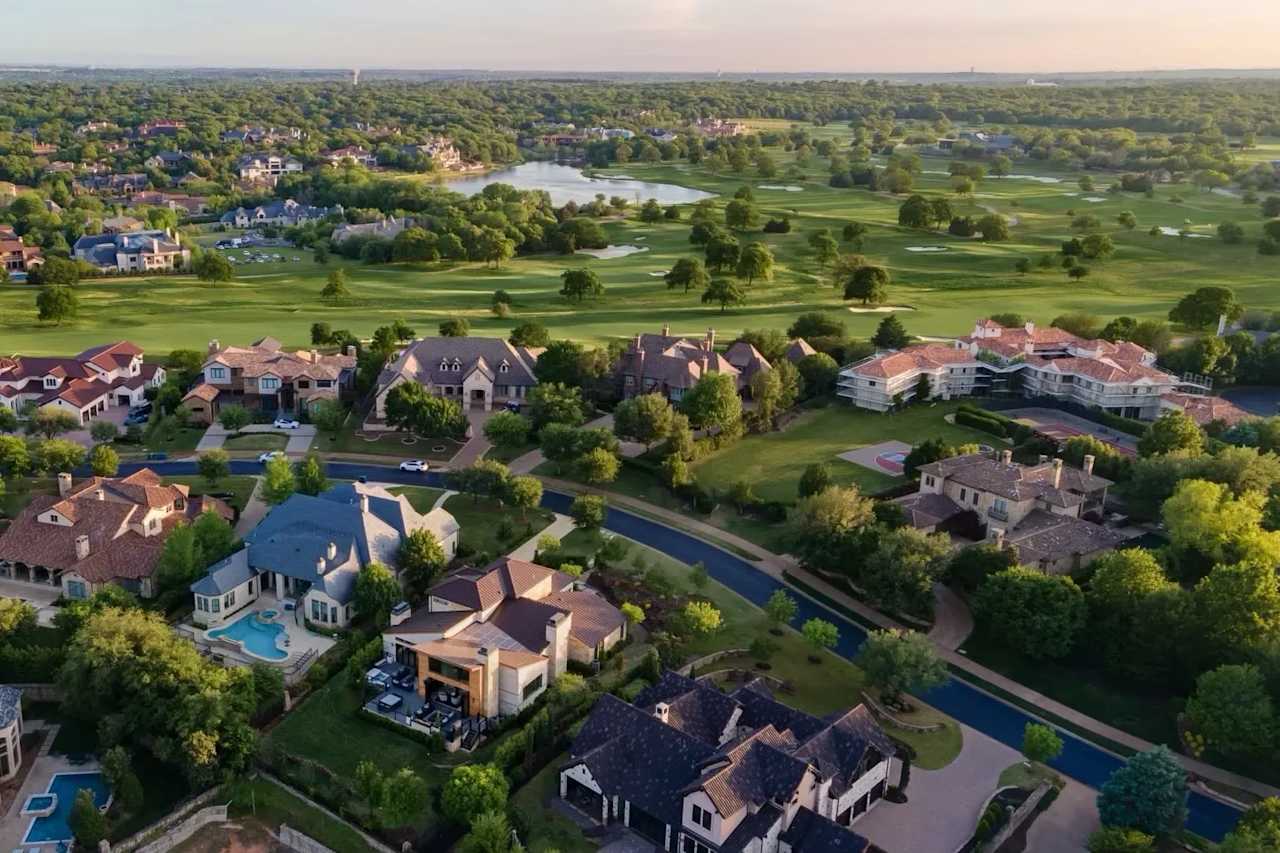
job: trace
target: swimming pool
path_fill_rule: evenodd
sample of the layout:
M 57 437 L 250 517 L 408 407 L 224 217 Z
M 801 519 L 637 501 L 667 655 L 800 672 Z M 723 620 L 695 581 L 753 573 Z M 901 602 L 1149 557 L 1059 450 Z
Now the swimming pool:
M 282 624 L 264 621 L 256 613 L 252 612 L 241 617 L 226 627 L 209 631 L 208 636 L 212 638 L 228 639 L 239 644 L 243 650 L 256 657 L 272 661 L 282 661 L 288 657 L 288 652 L 279 647 L 279 637 L 286 632 Z
M 33 818 L 23 842 L 25 844 L 71 841 L 74 836 L 67 823 L 79 789 L 89 789 L 93 794 L 95 804 L 101 809 L 105 809 L 111 801 L 110 791 L 104 776 L 100 771 L 54 774 L 45 793 L 56 796 L 56 806 L 49 815 Z

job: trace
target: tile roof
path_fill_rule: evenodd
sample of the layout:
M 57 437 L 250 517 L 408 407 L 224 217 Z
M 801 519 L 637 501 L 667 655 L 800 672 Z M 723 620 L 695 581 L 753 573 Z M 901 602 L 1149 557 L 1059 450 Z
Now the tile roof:
M 975 357 L 967 350 L 936 343 L 927 343 L 909 346 L 897 351 L 879 355 L 854 367 L 852 372 L 858 375 L 888 379 L 918 370 L 932 370 L 948 365 L 976 362 Z
M 918 492 L 892 500 L 903 509 L 910 524 L 915 528 L 933 527 L 967 510 L 942 493 Z
M 1115 548 L 1129 538 L 1117 531 L 1085 520 L 1037 509 L 1031 511 L 1016 527 L 1006 532 L 1005 541 L 1017 547 L 1020 562 L 1033 565 L 1041 560 L 1053 561 L 1078 554 L 1083 555 Z
M 572 614 L 570 637 L 593 649 L 625 624 L 625 618 L 619 609 L 611 604 L 596 592 L 588 590 L 565 590 L 556 592 L 544 599 L 544 603 Z
M 1031 465 L 1004 462 L 985 453 L 976 453 L 952 457 L 919 466 L 918 472 L 932 475 L 1015 501 L 1024 501 L 1038 498 L 1059 506 L 1074 506 L 1082 502 L 1082 497 L 1112 485 L 1111 481 L 1070 466 L 1062 465 L 1058 485 L 1054 487 L 1054 466 L 1052 461 Z
M 517 598 L 526 596 L 528 592 L 547 578 L 552 578 L 552 592 L 560 591 L 573 580 L 552 569 L 533 563 L 508 557 L 501 557 L 489 564 L 482 572 L 466 571 L 456 573 L 429 590 L 430 595 L 476 610 L 485 610 L 497 604 L 506 598 Z
M 808 760 L 816 767 L 824 778 L 832 780 L 832 793 L 837 796 L 844 793 L 865 772 L 884 758 L 894 755 L 898 749 L 873 718 L 868 708 L 860 704 L 832 720 L 828 726 L 803 743 L 794 753 L 798 757 Z
M 421 609 L 415 611 L 401 623 L 390 626 L 382 631 L 383 635 L 414 634 L 444 634 L 457 625 L 473 616 L 473 611 L 432 611 Z
M 1202 426 L 1216 420 L 1231 425 L 1254 416 L 1224 398 L 1206 395 L 1197 395 L 1173 392 L 1163 394 L 1161 400 L 1162 408 L 1176 408 L 1181 410 Z
M 512 598 L 504 601 L 488 620 L 489 624 L 501 630 L 530 652 L 540 653 L 547 647 L 546 630 L 548 621 L 554 616 L 564 612 L 559 608 L 541 601 L 524 598 Z
M 714 349 L 714 331 L 709 331 L 706 337 L 697 339 L 668 335 L 664 330 L 664 334 L 640 333 L 614 364 L 613 370 L 616 376 L 640 376 L 641 385 L 655 383 L 660 386 L 673 389 L 691 389 L 704 374 L 715 372 L 731 375 L 741 385 L 745 380 L 745 374 L 726 357 Z M 739 348 L 738 357 L 745 362 L 749 360 L 749 353 Z M 756 353 L 764 367 L 769 363 Z
M 240 371 L 244 377 L 276 376 L 285 381 L 302 378 L 338 380 L 344 371 L 355 368 L 356 357 L 343 354 L 325 354 L 312 350 L 285 351 L 273 339 L 265 338 L 249 347 L 224 347 L 211 354 L 203 364 L 204 370 L 217 363 Z
M 537 383 L 533 370 L 541 349 L 514 346 L 504 339 L 475 337 L 430 337 L 417 340 L 408 345 L 379 376 L 378 386 L 381 390 L 400 378 L 431 387 L 445 385 L 461 385 L 465 378 L 478 371 L 498 384 L 531 387 Z
M 795 738 L 768 725 L 726 746 L 703 762 L 704 772 L 699 779 L 685 787 L 685 793 L 699 789 L 705 792 L 721 815 L 733 815 L 745 808 L 770 802 L 789 802 L 790 797 L 810 770 L 809 762 L 793 754 L 797 746 Z

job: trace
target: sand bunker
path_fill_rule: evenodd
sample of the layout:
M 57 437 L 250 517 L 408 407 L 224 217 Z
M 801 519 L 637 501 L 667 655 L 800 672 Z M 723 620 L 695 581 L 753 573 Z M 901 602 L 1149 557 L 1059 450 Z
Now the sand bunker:
M 1183 229 L 1166 226 L 1160 226 L 1159 230 L 1162 235 L 1177 237 L 1183 236 Z M 1192 233 L 1188 232 L 1185 236 L 1191 238 L 1212 239 L 1212 235 Z
M 1107 201 L 1107 198 L 1092 196 L 1082 198 L 1083 201 L 1091 203 L 1101 203 Z
M 798 192 L 803 191 L 803 187 L 791 185 L 759 185 L 758 189 L 767 190 L 774 190 L 790 192 Z
M 948 248 L 943 246 L 911 246 L 906 247 L 906 251 L 916 253 L 936 253 L 948 251 Z
M 1025 180 L 1047 184 L 1057 184 L 1063 182 L 1060 178 L 1045 176 L 1022 174 L 1010 174 L 1003 176 L 998 176 L 992 175 L 987 177 L 996 179 L 1019 180 Z
M 847 310 L 854 313 L 888 313 L 900 311 L 915 311 L 914 307 L 906 306 L 850 306 Z
M 648 276 L 653 277 L 662 277 L 666 275 L 669 271 L 653 271 L 648 273 Z
M 609 246 L 603 249 L 583 249 L 576 251 L 577 255 L 588 255 L 600 259 L 614 259 L 642 252 L 650 251 L 648 247 L 623 244 Z

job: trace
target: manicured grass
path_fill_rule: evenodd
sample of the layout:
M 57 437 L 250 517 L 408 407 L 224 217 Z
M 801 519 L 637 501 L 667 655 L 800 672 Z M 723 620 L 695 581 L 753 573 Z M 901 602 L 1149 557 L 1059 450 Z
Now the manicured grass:
M 338 853 L 367 853 L 369 847 L 360 834 L 267 779 L 257 778 L 232 784 L 225 789 L 225 796 L 218 801 L 229 800 L 229 813 L 236 818 L 252 818 L 275 830 L 283 823 L 298 829 L 317 841 Z
M 997 786 L 1016 786 L 1028 790 L 1033 790 L 1043 781 L 1048 781 L 1061 787 L 1062 779 L 1049 768 L 1041 764 L 1021 761 L 1005 769 L 1000 775 Z
M 241 344 L 270 333 L 290 346 L 308 346 L 310 323 L 320 321 L 367 336 L 377 326 L 401 317 L 423 334 L 449 317 L 466 317 L 475 335 L 504 335 L 523 319 L 544 322 L 554 335 L 598 343 L 626 338 L 669 321 L 678 332 L 699 334 L 712 324 L 726 337 L 744 327 L 785 329 L 799 313 L 812 309 L 840 312 L 854 335 L 867 338 L 884 315 L 849 312 L 806 242 L 812 231 L 857 221 L 869 226 L 863 253 L 892 272 L 889 304 L 911 307 L 900 316 L 912 334 L 953 335 L 969 332 L 975 319 L 995 311 L 1018 311 L 1043 324 L 1067 310 L 1162 319 L 1181 295 L 1203 285 L 1230 286 L 1248 307 L 1280 308 L 1273 284 L 1280 262 L 1255 252 L 1262 220 L 1257 206 L 1185 185 L 1159 185 L 1152 197 L 1104 192 L 1117 175 L 1094 172 L 1099 203 L 1088 203 L 1074 182 L 1080 175 L 1034 161 L 1018 161 L 1014 171 L 1057 176 L 1061 184 L 989 178 L 979 184 L 975 198 L 959 198 L 951 192 L 946 159 L 925 157 L 914 190 L 949 197 L 957 215 L 982 216 L 988 207 L 1017 220 L 1008 243 L 992 244 L 896 226 L 901 196 L 827 186 L 829 161 L 816 156 L 803 169 L 804 179 L 711 173 L 685 163 L 629 163 L 614 169 L 642 180 L 676 183 L 717 193 L 722 203 L 744 184 L 753 187 L 762 220 L 786 214 L 794 226 L 789 234 L 746 233 L 743 238 L 767 243 L 778 260 L 773 282 L 756 282 L 746 304 L 725 313 L 701 303 L 699 294 L 667 289 L 657 273 L 696 251 L 688 242 L 688 222 L 644 224 L 634 219 L 603 224 L 611 243 L 633 242 L 640 236 L 650 251 L 612 260 L 548 254 L 511 260 L 495 271 L 479 263 L 370 266 L 335 260 L 323 267 L 295 249 L 302 261 L 239 267 L 235 282 L 207 286 L 188 276 L 91 280 L 79 284 L 80 317 L 56 327 L 36 322 L 35 287 L 13 286 L 0 291 L 0 337 L 15 351 L 43 354 L 68 353 L 123 335 L 156 355 L 213 339 Z M 1074 234 L 1068 211 L 1094 213 L 1118 247 L 1113 259 L 1089 262 L 1090 276 L 1075 284 L 1058 267 L 1021 276 L 1013 270 L 1017 259 L 1051 253 Z M 584 265 L 601 275 L 605 297 L 573 307 L 558 295 L 560 272 Z M 1182 227 L 1206 236 L 1227 219 L 1243 225 L 1246 243 L 1231 247 L 1216 240 L 1149 236 L 1150 226 Z M 324 304 L 318 297 L 328 271 L 340 265 L 350 271 L 353 297 L 342 305 Z M 500 288 L 513 295 L 513 316 L 498 319 L 489 312 L 491 293 Z M 1131 210 L 1140 224 L 1132 232 L 1117 225 L 1116 215 Z M 770 151 L 783 172 L 795 164 L 793 154 Z M 906 250 L 921 245 L 944 245 L 948 251 L 929 255 Z M 772 184 L 799 184 L 801 192 L 759 189 Z M 848 129 L 817 128 L 844 143 Z
M 3 489 L 0 493 L 0 518 L 8 519 L 16 517 L 37 495 L 52 495 L 57 493 L 56 481 L 51 478 L 38 478 L 17 477 L 2 481 Z
M 887 734 L 912 746 L 917 753 L 912 765 L 927 770 L 939 770 L 951 763 L 959 754 L 963 746 L 963 732 L 954 720 L 917 700 L 913 700 L 916 710 L 908 714 L 899 714 L 898 718 L 905 722 L 919 724 L 942 723 L 944 728 L 938 732 L 921 733 L 898 728 L 882 722 Z
M 187 475 L 189 476 L 166 476 L 166 482 L 188 485 L 191 496 L 198 496 L 210 493 L 219 494 L 230 494 L 231 498 L 224 498 L 230 505 L 240 511 L 246 506 L 255 486 L 257 478 L 251 476 L 235 475 L 222 478 L 212 487 L 203 477 Z
M 243 433 L 229 436 L 224 441 L 224 449 L 230 452 L 240 451 L 244 452 L 251 451 L 255 452 L 275 450 L 284 450 L 288 442 L 288 437 L 275 433 Z
M 488 499 L 475 500 L 472 496 L 459 494 L 448 499 L 443 506 L 457 519 L 461 529 L 461 543 L 470 553 L 488 555 L 491 559 L 504 555 L 549 525 L 553 519 L 553 513 L 540 508 L 533 509 L 522 515 L 521 511 Z M 504 525 L 509 535 L 502 536 Z
M 121 454 L 127 454 L 145 452 L 164 452 L 172 455 L 190 453 L 194 451 L 205 431 L 205 427 L 181 427 L 168 433 L 154 432 L 143 439 L 142 445 L 134 445 L 117 442 L 115 446 Z
M 748 436 L 694 465 L 694 472 L 702 486 L 711 489 L 727 490 L 740 479 L 750 482 L 758 496 L 765 500 L 795 501 L 799 480 L 806 467 L 816 462 L 826 462 L 837 484 L 856 484 L 865 492 L 874 492 L 903 482 L 902 478 L 873 471 L 861 465 L 838 458 L 838 453 L 890 440 L 913 444 L 928 438 L 940 438 L 951 443 L 991 443 L 994 439 L 988 434 L 946 422 L 943 416 L 954 411 L 958 402 L 908 408 L 898 413 L 886 414 L 855 409 L 841 403 L 804 415 L 785 431 Z
M 529 825 L 527 837 L 522 839 L 529 853 L 589 853 L 598 849 L 597 845 L 586 838 L 580 828 L 566 817 L 551 809 L 547 803 L 559 794 L 559 768 L 567 759 L 567 754 L 561 754 L 549 762 L 547 766 L 515 793 L 511 801 L 514 808 L 522 813 Z
M 528 443 L 514 447 L 491 447 L 485 454 L 486 459 L 497 461 L 507 464 L 524 455 L 534 450 L 538 449 L 538 445 L 533 443 Z
M 416 511 L 423 513 L 430 511 L 434 506 L 440 495 L 444 494 L 444 490 L 425 486 L 403 486 L 389 489 L 392 494 L 405 496 Z
M 325 435 L 318 437 L 312 444 L 317 450 L 327 453 L 367 454 L 393 456 L 405 459 L 421 459 L 444 462 L 452 458 L 464 443 L 449 439 L 431 438 L 415 439 L 409 444 L 405 443 L 406 436 L 398 432 L 365 436 L 355 435 L 360 426 L 353 416 L 349 416 L 343 428 L 336 437 Z

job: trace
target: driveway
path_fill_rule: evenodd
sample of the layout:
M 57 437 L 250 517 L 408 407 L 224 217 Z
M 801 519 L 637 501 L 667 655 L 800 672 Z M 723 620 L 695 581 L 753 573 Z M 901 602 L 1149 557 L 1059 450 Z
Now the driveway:
M 284 435 L 287 439 L 285 453 L 291 455 L 302 455 L 307 452 L 317 433 L 315 425 L 304 424 L 295 429 L 279 429 L 270 424 L 250 424 L 239 432 L 246 433 L 273 433 Z M 196 453 L 223 447 L 228 436 L 233 434 L 216 422 L 208 428 L 196 446 Z
M 129 407 L 121 405 L 114 405 L 92 419 L 84 428 L 70 431 L 59 436 L 60 438 L 74 442 L 90 449 L 94 444 L 89 428 L 94 421 L 106 421 L 115 424 L 121 433 L 126 432 L 123 423 L 128 414 Z
M 62 588 L 43 584 L 29 583 L 4 579 L 0 579 L 0 598 L 11 598 L 25 601 L 36 608 L 38 625 L 51 626 L 58 609 L 53 604 L 62 592 Z
M 484 434 L 484 426 L 490 417 L 499 410 L 491 411 L 468 411 L 466 415 L 469 425 L 469 437 L 467 441 L 448 463 L 450 469 L 457 470 L 471 466 L 485 455 L 492 446 Z
M 1068 779 L 1066 784 L 1050 808 L 1036 819 L 1027 835 L 1027 850 L 1036 853 L 1085 853 L 1088 837 L 1101 826 L 1096 804 L 1097 790 Z
M 883 801 L 852 827 L 854 831 L 886 850 L 919 853 L 952 853 L 968 839 L 975 828 L 983 802 L 995 791 L 1000 773 L 1022 757 L 1017 751 L 967 726 L 962 725 L 963 747 L 959 756 L 951 764 L 939 771 L 927 771 L 912 767 L 907 791 L 908 803 L 898 804 Z

